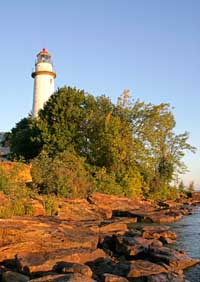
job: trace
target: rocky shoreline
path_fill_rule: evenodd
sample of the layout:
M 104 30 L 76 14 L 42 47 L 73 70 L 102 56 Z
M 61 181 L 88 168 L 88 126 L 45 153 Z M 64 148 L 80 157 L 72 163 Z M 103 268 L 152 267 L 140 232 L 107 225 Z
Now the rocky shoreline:
M 37 282 L 140 282 L 185 282 L 183 270 L 200 262 L 191 258 L 184 252 L 170 248 L 176 239 L 176 234 L 172 232 L 167 224 L 179 220 L 184 216 L 194 213 L 193 200 L 183 199 L 178 202 L 171 201 L 156 203 L 95 193 L 86 200 L 74 200 L 60 199 L 56 216 L 52 217 L 45 216 L 42 199 L 34 200 L 35 216 L 15 217 L 0 220 L 0 281 L 7 282 L 24 282 L 28 281 Z

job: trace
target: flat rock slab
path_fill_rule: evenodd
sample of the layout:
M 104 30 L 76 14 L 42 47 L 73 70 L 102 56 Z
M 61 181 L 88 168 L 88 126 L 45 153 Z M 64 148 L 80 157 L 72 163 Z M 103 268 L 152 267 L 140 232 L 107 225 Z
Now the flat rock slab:
M 42 217 L 16 217 L 9 219 L 0 219 L 0 262 L 1 262 L 7 259 L 14 259 L 15 255 L 19 252 L 48 252 L 55 251 L 59 249 L 69 249 L 80 248 L 94 250 L 96 249 L 98 244 L 99 238 L 98 233 L 92 231 L 88 223 L 71 221 L 62 221 L 58 219 L 54 218 Z M 95 227 L 95 221 L 94 224 Z
M 93 273 L 91 269 L 88 265 L 77 263 L 61 262 L 62 263 L 57 263 L 57 266 L 55 270 L 60 273 L 79 273 L 86 276 L 91 277 L 92 277 Z
M 166 224 L 181 220 L 183 216 L 182 214 L 163 214 L 159 212 L 158 213 L 150 215 L 145 216 L 143 220 L 141 221 L 146 222 L 157 223 L 162 224 Z
M 37 273 L 51 271 L 51 270 L 59 268 L 59 266 L 60 262 L 83 263 L 94 261 L 97 259 L 106 257 L 106 255 L 103 250 L 99 249 L 97 249 L 93 251 L 85 249 L 72 249 L 68 250 L 58 250 L 55 252 L 45 253 L 41 252 L 35 253 L 18 253 L 16 256 L 16 263 L 19 271 L 28 275 L 31 273 Z
M 190 282 L 187 280 L 185 280 L 182 272 L 179 273 L 175 272 L 168 272 L 170 273 L 166 273 L 155 275 L 154 275 L 147 277 L 147 278 L 146 282 Z
M 97 281 L 90 277 L 85 276 L 81 274 L 75 273 L 71 274 L 64 274 L 52 275 L 48 275 L 43 277 L 30 280 L 30 282 L 97 282 Z
M 123 277 L 111 274 L 106 273 L 105 275 L 104 273 L 102 280 L 103 278 L 103 282 L 130 282 L 124 277 Z
M 199 260 L 195 260 L 191 258 L 185 253 L 181 251 L 175 250 L 165 247 L 155 248 L 157 247 L 150 247 L 149 250 L 148 256 L 149 256 L 151 260 L 155 262 L 167 264 L 171 269 L 175 270 L 179 270 L 187 268 L 192 266 L 200 262 Z
M 26 282 L 30 281 L 30 278 L 29 277 L 19 273 L 11 271 L 5 271 L 7 272 L 3 272 L 2 275 L 2 281 L 9 282 Z
M 123 254 L 127 256 L 133 256 L 137 255 L 142 252 L 143 252 L 145 247 L 143 243 L 142 245 L 140 241 L 139 243 L 135 238 L 126 236 L 114 236 L 115 240 L 115 249 L 116 253 L 121 254 Z M 142 238 L 144 242 L 146 240 Z
M 137 223 L 137 217 L 133 217 L 131 218 L 115 218 L 111 220 L 104 221 L 100 224 L 99 231 L 104 233 L 105 232 L 109 232 L 124 231 L 128 231 L 130 226 L 131 228 L 133 224 Z
M 166 229 L 162 227 L 158 226 L 147 226 L 143 228 L 143 235 L 142 233 L 143 238 L 148 239 L 158 239 L 162 241 L 164 243 L 173 243 L 176 239 L 177 237 L 175 233 L 171 231 L 166 227 Z
M 164 266 L 147 261 L 141 260 L 134 260 L 136 261 L 130 261 L 125 263 L 127 264 L 117 264 L 116 267 L 116 274 L 129 278 L 146 277 L 151 275 L 156 274 L 164 273 L 169 271 L 169 269 Z

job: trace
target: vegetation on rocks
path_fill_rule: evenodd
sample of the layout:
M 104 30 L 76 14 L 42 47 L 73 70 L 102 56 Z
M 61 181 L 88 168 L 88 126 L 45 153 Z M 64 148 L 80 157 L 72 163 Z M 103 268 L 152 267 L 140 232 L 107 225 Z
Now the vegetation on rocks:
M 51 97 L 40 112 L 38 118 L 34 119 L 30 116 L 21 120 L 12 130 L 8 136 L 11 148 L 11 157 L 31 162 L 32 166 L 33 187 L 40 193 L 69 197 L 84 197 L 95 191 L 112 194 L 150 198 L 176 198 L 179 192 L 177 185 L 172 185 L 177 179 L 178 174 L 185 172 L 186 168 L 182 160 L 184 155 L 187 150 L 194 152 L 195 148 L 188 143 L 188 133 L 176 134 L 174 130 L 176 123 L 170 105 L 165 103 L 157 105 L 131 100 L 128 91 L 124 91 L 115 105 L 107 96 L 96 97 L 76 88 L 64 87 L 57 90 Z

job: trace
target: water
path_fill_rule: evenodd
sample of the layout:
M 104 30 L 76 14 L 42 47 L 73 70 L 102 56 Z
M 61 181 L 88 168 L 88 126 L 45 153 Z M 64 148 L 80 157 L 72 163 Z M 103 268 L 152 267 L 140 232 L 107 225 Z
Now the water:
M 175 244 L 174 243 L 174 248 L 176 248 L 185 252 L 191 257 L 195 259 L 199 259 L 200 261 L 200 207 L 197 207 L 195 214 L 189 216 L 185 216 L 181 221 L 174 223 L 171 225 L 172 229 L 177 235 L 177 240 Z M 197 265 L 185 271 L 185 277 L 191 282 L 200 282 L 200 264 Z

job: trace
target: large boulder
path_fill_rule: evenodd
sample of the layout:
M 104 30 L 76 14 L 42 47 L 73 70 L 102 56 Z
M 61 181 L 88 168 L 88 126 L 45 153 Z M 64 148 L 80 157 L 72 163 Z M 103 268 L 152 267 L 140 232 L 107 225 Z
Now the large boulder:
M 5 271 L 7 272 L 3 272 L 2 277 L 2 281 L 5 282 L 26 282 L 30 281 L 30 278 L 28 276 L 12 271 Z
M 94 250 L 97 248 L 99 237 L 98 233 L 92 231 L 85 223 L 70 221 L 62 221 L 56 218 L 40 217 L 15 217 L 10 219 L 0 219 L 0 262 L 7 260 L 14 259 L 16 254 L 20 252 L 34 253 L 41 252 L 46 252 L 50 253 L 60 249 L 77 249 L 81 248 L 85 249 Z
M 86 276 L 91 277 L 92 277 L 93 273 L 91 269 L 88 265 L 77 263 L 63 262 L 59 262 L 61 263 L 57 263 L 57 264 L 56 268 L 55 268 L 57 272 L 62 273 L 79 273 Z
M 150 239 L 158 239 L 164 243 L 168 244 L 170 243 L 174 243 L 177 237 L 175 233 L 169 230 L 169 227 L 163 226 L 147 226 L 143 227 L 143 235 L 142 233 L 143 238 Z
M 103 250 L 99 249 L 94 250 L 80 249 L 70 249 L 66 250 L 56 250 L 55 252 L 51 252 L 47 253 L 48 252 L 28 253 L 18 253 L 16 256 L 16 264 L 19 271 L 25 274 L 29 275 L 32 273 L 36 273 L 47 272 L 53 270 L 59 269 L 61 262 L 84 263 L 94 261 L 100 258 L 105 258 L 106 256 Z M 66 273 L 66 268 L 65 271 Z
M 171 269 L 176 270 L 181 270 L 192 266 L 200 262 L 199 260 L 196 260 L 191 258 L 185 253 L 181 251 L 175 250 L 165 247 L 159 247 L 161 248 L 154 247 L 150 247 L 148 253 L 149 258 L 156 263 L 163 263 L 169 266 Z
M 121 263 L 117 264 L 114 272 L 118 275 L 124 276 L 128 278 L 148 277 L 149 276 L 155 274 L 165 273 L 169 271 L 169 269 L 163 265 L 156 264 L 149 261 L 143 260 L 132 260 L 134 261 L 129 261 L 125 263 Z

